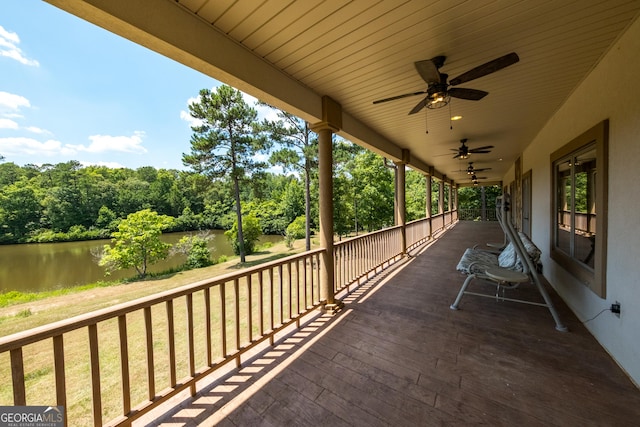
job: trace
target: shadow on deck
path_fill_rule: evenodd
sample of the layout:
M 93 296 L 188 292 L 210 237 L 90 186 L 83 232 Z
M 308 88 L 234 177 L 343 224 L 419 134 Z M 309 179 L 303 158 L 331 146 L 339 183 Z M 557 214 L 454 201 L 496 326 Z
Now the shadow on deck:
M 454 268 L 465 248 L 480 243 L 502 241 L 502 235 L 497 223 L 460 222 L 438 240 L 408 260 L 367 282 L 344 300 L 345 309 L 335 316 L 319 315 L 262 353 L 213 383 L 204 386 L 197 396 L 178 403 L 148 425 L 183 426 L 208 425 L 236 426 L 329 425 L 396 426 L 469 424 L 547 426 L 632 425 L 640 418 L 640 392 L 553 291 L 549 291 L 570 333 L 557 332 L 548 309 L 465 295 L 459 312 L 448 309 L 464 279 Z M 528 286 L 513 293 L 536 295 L 535 288 Z

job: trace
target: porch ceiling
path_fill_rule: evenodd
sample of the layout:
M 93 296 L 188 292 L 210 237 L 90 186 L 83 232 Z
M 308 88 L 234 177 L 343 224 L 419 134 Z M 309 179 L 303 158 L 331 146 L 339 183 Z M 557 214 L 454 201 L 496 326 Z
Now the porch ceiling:
M 464 185 L 469 180 L 463 170 L 471 160 L 476 168 L 492 168 L 481 175 L 492 181 L 500 180 L 517 157 L 640 11 L 640 0 L 505 1 L 311 0 L 138 0 L 46 0 L 59 7 L 286 110 L 312 122 L 320 120 L 320 96 L 327 95 L 343 105 L 343 136 L 396 160 L 404 149 L 411 150 L 411 165 L 424 171 L 430 166 Z M 408 116 L 410 110 L 421 98 L 417 96 L 375 105 L 371 101 L 395 95 L 423 90 L 427 87 L 414 68 L 413 62 L 445 54 L 447 60 L 441 70 L 452 78 L 472 68 L 509 52 L 517 52 L 520 63 L 460 86 L 488 91 L 490 95 L 479 101 L 453 99 L 449 107 Z M 494 144 L 491 154 L 477 154 L 465 161 L 452 158 L 461 138 L 468 138 L 469 148 Z M 450 129 L 449 114 L 464 117 Z

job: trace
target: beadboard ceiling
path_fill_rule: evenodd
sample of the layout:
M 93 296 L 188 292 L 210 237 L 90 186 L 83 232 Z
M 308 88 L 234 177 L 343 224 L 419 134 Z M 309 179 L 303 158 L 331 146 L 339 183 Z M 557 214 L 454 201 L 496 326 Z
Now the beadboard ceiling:
M 141 44 L 311 121 L 319 119 L 320 97 L 327 94 L 341 105 L 345 116 L 342 135 L 391 158 L 400 158 L 399 149 L 409 149 L 415 169 L 431 167 L 464 185 L 470 182 L 463 171 L 471 160 L 476 168 L 492 168 L 479 174 L 489 181 L 500 181 L 520 153 L 640 12 L 639 0 L 467 0 L 157 0 L 47 0 L 53 4 Z M 458 86 L 490 92 L 483 100 L 472 101 L 453 98 L 448 107 L 407 114 L 421 99 L 420 95 L 374 105 L 373 100 L 427 89 L 413 62 L 445 54 L 446 61 L 440 70 L 451 78 L 509 52 L 517 52 L 520 62 L 496 72 Z M 466 160 L 452 159 L 461 138 L 467 138 L 469 148 L 487 145 L 496 147 L 488 154 L 475 154 Z M 462 120 L 450 122 L 449 117 L 460 114 Z

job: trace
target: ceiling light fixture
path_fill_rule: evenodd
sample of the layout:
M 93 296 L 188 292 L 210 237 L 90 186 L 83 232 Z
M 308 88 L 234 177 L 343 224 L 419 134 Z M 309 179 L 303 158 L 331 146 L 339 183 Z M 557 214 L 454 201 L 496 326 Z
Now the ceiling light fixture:
M 444 107 L 449 104 L 450 98 L 446 93 L 435 93 L 429 96 L 430 99 L 426 105 L 427 108 L 432 109 L 438 109 Z

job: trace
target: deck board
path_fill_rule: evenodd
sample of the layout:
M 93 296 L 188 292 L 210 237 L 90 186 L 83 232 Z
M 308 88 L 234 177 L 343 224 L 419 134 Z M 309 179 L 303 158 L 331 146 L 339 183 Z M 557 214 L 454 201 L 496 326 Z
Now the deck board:
M 457 312 L 448 309 L 464 279 L 454 268 L 464 249 L 477 243 L 500 241 L 502 237 L 497 224 L 460 222 L 417 256 L 375 278 L 359 296 L 347 298 L 344 310 L 333 317 L 325 315 L 273 351 L 244 364 L 239 372 L 254 372 L 251 379 L 235 385 L 234 391 L 225 395 L 216 391 L 229 380 L 224 378 L 200 391 L 196 398 L 168 411 L 166 417 L 153 421 L 152 425 L 218 425 L 233 426 L 262 425 L 358 425 L 367 426 L 464 425 L 468 424 L 542 426 L 630 425 L 640 421 L 640 392 L 551 289 L 550 294 L 570 333 L 558 332 L 547 309 L 466 295 Z M 205 410 L 190 418 L 183 415 L 197 406 L 198 399 L 214 398 L 214 404 L 202 406 Z M 535 288 L 526 286 L 514 292 L 536 297 Z

